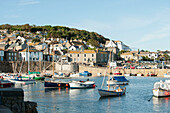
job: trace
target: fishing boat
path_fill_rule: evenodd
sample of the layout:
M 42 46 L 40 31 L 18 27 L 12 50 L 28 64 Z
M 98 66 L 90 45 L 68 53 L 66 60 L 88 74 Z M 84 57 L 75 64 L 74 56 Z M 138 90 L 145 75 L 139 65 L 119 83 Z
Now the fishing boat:
M 136 76 L 145 76 L 141 73 L 137 73 Z
M 29 79 L 30 78 L 36 80 L 44 80 L 46 78 L 40 74 L 30 74 L 28 75 L 22 75 L 22 78 L 25 78 Z
M 163 97 L 170 96 L 170 80 L 165 80 L 165 81 L 164 83 L 161 79 L 160 82 L 156 82 L 154 83 L 153 94 L 155 97 Z
M 34 84 L 35 82 L 35 80 L 31 79 L 23 78 L 20 76 L 18 77 L 17 77 L 9 79 L 9 81 L 11 81 L 12 83 L 21 84 L 25 84 L 23 85 L 30 84 Z
M 164 74 L 165 79 L 166 78 L 170 78 L 170 72 L 166 72 L 168 73 Z
M 44 87 L 47 88 L 63 88 L 70 87 L 68 82 L 58 81 L 52 80 L 50 81 L 45 81 L 44 83 Z
M 9 88 L 13 86 L 14 84 L 11 82 L 7 80 L 0 79 L 0 88 Z
M 111 90 L 111 88 L 107 89 L 98 89 L 98 91 L 101 97 L 112 96 L 120 96 L 125 95 L 126 89 L 127 88 L 120 88 L 120 86 L 114 86 L 114 88 L 113 86 Z
M 73 81 L 69 83 L 70 87 L 71 88 L 75 88 L 79 89 L 84 88 L 95 88 L 95 86 L 96 86 L 94 81 L 90 81 L 88 80 L 86 81 Z
M 149 77 L 156 77 L 157 75 L 151 72 L 150 72 L 146 75 Z
M 128 85 L 128 81 L 129 82 L 125 77 L 126 76 L 112 76 L 110 80 L 108 81 L 107 82 L 107 86 L 108 84 L 113 85 Z
M 112 74 L 114 75 L 121 75 L 123 74 L 119 71 L 118 73 L 117 71 Z
M 116 85 L 113 87 L 114 86 L 110 86 L 110 65 L 109 67 L 108 65 L 109 70 L 108 83 L 108 84 L 107 88 L 103 88 L 104 83 L 105 79 L 105 76 L 104 76 L 102 84 L 100 89 L 98 89 L 98 91 L 101 97 L 110 96 L 121 96 L 125 94 L 126 90 L 125 86 L 124 88 L 119 87 L 121 86 Z M 108 62 L 109 66 L 110 64 L 110 62 L 109 62 L 111 58 L 110 59 L 111 55 L 110 54 Z
M 53 66 L 52 70 L 53 74 L 52 75 L 52 79 L 47 81 L 48 80 L 45 80 L 44 85 L 45 88 L 62 88 L 69 87 L 69 82 L 59 81 L 61 80 L 56 81 L 54 75 L 55 75 L 54 70 L 54 49 L 53 52 L 53 59 L 52 66 Z

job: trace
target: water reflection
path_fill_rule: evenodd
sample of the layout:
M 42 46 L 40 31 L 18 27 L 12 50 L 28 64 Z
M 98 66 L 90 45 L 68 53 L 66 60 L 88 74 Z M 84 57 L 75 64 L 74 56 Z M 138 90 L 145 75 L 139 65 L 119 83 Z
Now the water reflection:
M 153 109 L 157 111 L 161 111 L 159 110 L 163 107 L 166 109 L 168 109 L 169 104 L 170 100 L 170 97 L 164 97 L 160 98 L 154 97 L 152 98 L 153 102 Z

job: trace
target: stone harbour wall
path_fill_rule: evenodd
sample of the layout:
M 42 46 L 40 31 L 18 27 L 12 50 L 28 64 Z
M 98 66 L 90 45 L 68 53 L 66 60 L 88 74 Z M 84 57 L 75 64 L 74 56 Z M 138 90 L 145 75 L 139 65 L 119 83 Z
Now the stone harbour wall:
M 37 108 L 37 103 L 33 102 L 24 102 L 24 93 L 22 88 L 1 88 L 0 91 L 0 104 L 1 104 L 7 107 L 14 113 L 37 113 L 36 106 Z
M 153 73 L 157 75 L 159 77 L 163 77 L 164 74 L 168 72 L 170 72 L 170 69 L 111 69 L 110 71 L 114 73 L 115 72 L 119 72 L 119 71 L 123 74 L 129 74 L 129 73 L 134 74 L 141 73 L 145 75 L 143 76 L 147 76 L 148 73 Z M 102 73 L 103 76 L 107 71 L 108 73 L 108 68 L 104 67 L 94 67 L 79 65 L 79 72 L 87 71 L 93 74 L 91 75 L 94 77 L 96 77 L 98 73 Z

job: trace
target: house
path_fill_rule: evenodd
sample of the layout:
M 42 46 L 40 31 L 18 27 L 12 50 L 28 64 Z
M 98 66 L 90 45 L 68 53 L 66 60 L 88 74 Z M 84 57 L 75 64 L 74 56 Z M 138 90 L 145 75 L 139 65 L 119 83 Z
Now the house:
M 38 42 L 36 43 L 34 43 L 33 46 L 38 50 L 43 50 L 49 47 L 48 46 L 46 43 Z
M 115 47 L 116 49 L 117 46 L 114 41 L 110 40 L 109 42 L 107 41 L 106 40 L 105 48 L 111 47 Z
M 155 59 L 159 57 L 159 54 L 156 52 L 149 52 L 148 57 L 148 58 L 153 59 Z
M 0 61 L 4 61 L 4 50 L 0 49 Z
M 69 58 L 70 56 L 70 62 L 75 63 L 73 62 L 84 64 L 106 64 L 108 61 L 109 56 L 109 52 L 96 50 L 86 50 L 82 51 L 70 51 L 66 54 Z
M 42 61 L 43 59 L 43 52 L 35 49 L 32 49 L 30 48 L 28 53 L 28 48 L 27 48 L 21 51 L 19 51 L 20 56 L 21 60 L 28 61 L 28 57 L 29 55 L 29 60 L 32 61 Z
M 0 44 L 0 49 L 5 50 L 11 45 L 8 44 Z
M 73 51 L 83 51 L 85 49 L 84 46 L 80 45 L 78 46 L 73 45 L 71 46 L 70 47 L 68 50 Z
M 5 51 L 4 52 L 4 57 L 5 61 L 18 61 L 19 59 L 19 53 L 17 51 L 11 50 L 7 50 Z
M 7 29 L 0 29 L 0 33 L 5 33 L 5 34 L 9 33 L 9 30 Z
M 139 60 L 138 53 L 137 51 L 130 51 L 132 52 L 127 52 L 123 53 L 120 55 L 121 57 L 122 58 L 126 61 L 134 60 L 137 61 Z
M 17 39 L 21 40 L 22 44 L 23 43 L 27 40 L 23 37 L 19 36 L 18 35 Z
M 126 45 L 121 41 L 114 41 L 121 52 L 121 50 L 123 50 L 127 51 L 131 51 L 130 47 Z

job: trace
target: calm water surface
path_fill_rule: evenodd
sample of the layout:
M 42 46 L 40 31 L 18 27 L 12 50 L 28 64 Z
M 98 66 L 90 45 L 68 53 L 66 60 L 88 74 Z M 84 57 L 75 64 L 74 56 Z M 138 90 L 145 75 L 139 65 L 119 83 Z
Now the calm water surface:
M 45 89 L 44 87 L 44 83 L 40 81 L 33 85 L 17 86 L 15 87 L 22 87 L 24 91 L 25 99 L 25 101 L 33 101 L 37 102 L 38 106 L 37 108 L 39 113 L 72 113 L 114 113 L 129 113 L 133 112 L 142 113 L 157 112 L 162 113 L 166 113 L 170 112 L 170 107 L 168 107 L 170 103 L 170 97 L 162 98 L 157 98 L 153 97 L 150 101 L 148 101 L 152 96 L 152 90 L 154 82 L 161 80 L 165 80 L 165 78 L 145 77 L 125 77 L 131 82 L 127 86 L 127 91 L 126 95 L 119 97 L 110 97 L 100 98 L 100 96 L 97 89 L 100 88 L 100 87 L 102 83 L 103 77 L 98 77 L 94 78 L 90 78 L 90 80 L 92 80 L 96 82 L 97 87 L 94 89 Z

